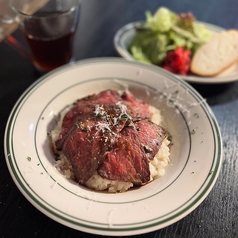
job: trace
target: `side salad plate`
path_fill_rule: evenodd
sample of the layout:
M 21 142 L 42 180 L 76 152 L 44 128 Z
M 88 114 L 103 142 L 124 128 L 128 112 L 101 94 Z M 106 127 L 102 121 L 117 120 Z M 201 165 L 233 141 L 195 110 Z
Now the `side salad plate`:
M 134 235 L 149 232 L 163 228 L 180 220 L 193 211 L 207 196 L 213 187 L 219 174 L 222 158 L 222 141 L 219 126 L 213 113 L 203 98 L 186 82 L 163 70 L 158 67 L 114 58 L 101 58 L 80 61 L 73 64 L 61 67 L 43 76 L 28 88 L 19 99 L 12 110 L 6 127 L 4 144 L 6 161 L 11 175 L 16 185 L 25 197 L 40 211 L 54 220 L 69 227 L 89 233 L 114 236 Z M 122 90 L 129 90 L 138 98 L 158 108 L 162 115 L 164 126 L 171 136 L 172 140 L 170 163 L 166 169 L 165 175 L 148 184 L 137 189 L 132 189 L 122 193 L 113 193 L 99 192 L 88 189 L 65 177 L 56 169 L 54 157 L 52 154 L 47 135 L 61 110 L 66 106 L 78 99 L 107 89 Z
M 124 26 L 117 31 L 114 37 L 114 46 L 120 56 L 130 61 L 136 61 L 128 50 L 130 44 L 132 40 L 136 33 L 136 28 L 135 30 L 136 25 L 139 25 L 143 22 L 133 22 L 135 23 L 130 23 Z M 238 80 L 238 64 L 234 64 L 220 74 L 212 77 L 205 77 L 193 75 L 176 75 L 176 76 L 181 78 L 186 81 L 192 83 L 214 84 L 222 83 L 226 83 L 236 81 Z M 211 34 L 215 34 L 224 31 L 225 29 L 214 25 L 202 22 L 198 22 L 203 24 L 211 33 Z

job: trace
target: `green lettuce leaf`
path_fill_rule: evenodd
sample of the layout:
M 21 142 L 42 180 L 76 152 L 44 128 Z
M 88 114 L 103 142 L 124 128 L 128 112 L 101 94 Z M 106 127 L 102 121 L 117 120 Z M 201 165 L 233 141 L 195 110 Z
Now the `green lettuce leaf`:
M 142 62 L 155 64 L 158 65 L 162 64 L 168 52 L 169 51 L 174 50 L 178 47 L 183 47 L 192 51 L 192 53 L 195 52 L 198 47 L 207 41 L 210 37 L 210 33 L 203 24 L 197 23 L 195 17 L 190 13 L 186 13 L 178 15 L 163 6 L 157 10 L 153 16 L 149 11 L 145 11 L 146 21 L 139 26 L 135 26 L 137 31 L 135 36 L 129 46 L 129 51 L 135 59 Z

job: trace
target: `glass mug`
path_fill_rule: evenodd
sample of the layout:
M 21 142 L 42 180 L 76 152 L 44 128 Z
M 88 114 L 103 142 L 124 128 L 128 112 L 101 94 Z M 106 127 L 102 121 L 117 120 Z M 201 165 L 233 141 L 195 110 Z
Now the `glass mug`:
M 80 4 L 80 0 L 10 0 L 10 7 L 16 14 L 16 20 L 19 24 L 21 32 L 28 43 L 31 52 L 31 56 L 34 66 L 41 72 L 48 72 L 73 60 L 73 41 L 79 18 Z

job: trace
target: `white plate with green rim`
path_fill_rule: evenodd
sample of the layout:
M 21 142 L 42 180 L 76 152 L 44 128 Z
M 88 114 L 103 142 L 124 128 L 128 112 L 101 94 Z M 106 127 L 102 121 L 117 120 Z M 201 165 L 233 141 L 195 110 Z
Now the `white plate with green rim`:
M 124 26 L 117 31 L 114 37 L 114 46 L 120 56 L 130 61 L 136 61 L 133 57 L 128 50 L 128 48 L 132 40 L 136 33 L 136 32 L 135 28 L 136 24 L 140 24 L 142 22 L 133 22 L 135 23 L 130 23 Z M 233 82 L 238 80 L 238 64 L 235 64 L 230 67 L 218 75 L 213 77 L 205 77 L 193 75 L 186 75 L 188 76 L 181 75 L 177 75 L 175 76 L 180 77 L 184 80 L 191 83 L 213 84 L 226 83 Z M 203 24 L 204 24 L 209 31 L 213 34 L 218 33 L 225 30 L 225 29 L 214 25 L 202 22 L 199 22 Z
M 190 86 L 184 81 L 157 67 L 114 58 L 101 58 L 80 61 L 74 64 L 62 67 L 42 77 L 29 87 L 16 103 L 9 117 L 5 133 L 5 154 L 8 167 L 14 181 L 21 192 L 34 206 L 46 215 L 56 221 L 69 227 L 89 233 L 116 236 L 139 234 L 161 229 L 183 218 L 197 207 L 206 197 L 211 190 L 216 180 L 221 167 L 222 155 L 222 141 L 218 124 L 211 110 L 203 98 Z M 54 159 L 49 146 L 47 135 L 58 113 L 67 105 L 82 97 L 107 89 L 122 90 L 128 88 L 135 96 L 155 106 L 161 110 L 165 127 L 172 136 L 171 159 L 171 164 L 167 167 L 165 175 L 144 186 L 121 193 L 112 194 L 93 191 L 65 178 L 54 166 Z

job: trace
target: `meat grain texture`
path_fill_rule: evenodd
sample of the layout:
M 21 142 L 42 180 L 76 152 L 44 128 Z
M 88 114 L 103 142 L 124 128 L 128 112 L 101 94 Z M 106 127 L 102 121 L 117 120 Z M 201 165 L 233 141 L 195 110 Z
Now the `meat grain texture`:
M 169 141 L 167 138 L 167 133 L 164 128 L 160 126 L 161 118 L 159 110 L 137 99 L 129 92 L 124 92 L 121 96 L 117 91 L 111 90 L 106 90 L 96 94 L 77 100 L 66 112 L 62 113 L 61 118 L 55 128 L 51 131 L 50 136 L 56 160 L 56 167 L 68 178 L 73 179 L 80 184 L 95 190 L 106 190 L 110 192 L 123 192 L 134 186 L 139 186 L 144 185 L 156 178 L 164 175 L 165 169 L 170 162 Z

